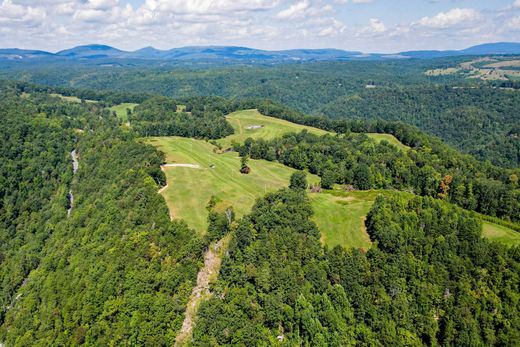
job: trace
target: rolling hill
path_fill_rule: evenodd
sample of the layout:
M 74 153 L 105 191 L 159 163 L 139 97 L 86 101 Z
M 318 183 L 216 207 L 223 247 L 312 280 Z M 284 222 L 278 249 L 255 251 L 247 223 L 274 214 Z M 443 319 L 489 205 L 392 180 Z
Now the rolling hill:
M 249 175 L 239 174 L 240 158 L 236 152 L 229 151 L 223 152 L 207 141 L 180 137 L 153 137 L 145 140 L 166 154 L 166 164 L 162 168 L 166 174 L 168 185 L 159 192 L 164 196 L 170 211 L 171 218 L 184 220 L 199 233 L 204 234 L 208 224 L 208 212 L 205 208 L 213 195 L 225 205 L 233 207 L 238 218 L 247 214 L 257 199 L 268 193 L 287 186 L 291 175 L 295 170 L 276 162 L 261 160 L 250 160 L 248 165 L 253 169 Z M 371 245 L 371 240 L 366 231 L 364 222 L 378 195 L 388 196 L 397 194 L 406 199 L 412 198 L 414 194 L 390 190 L 344 191 L 337 186 L 334 190 L 324 190 L 320 193 L 308 193 L 314 213 L 313 220 L 318 226 L 322 234 L 321 242 L 332 248 L 338 245 L 342 247 L 368 249 Z M 246 138 L 270 140 L 291 132 L 306 130 L 317 135 L 323 135 L 329 133 L 320 129 L 309 127 L 262 115 L 256 110 L 242 110 L 230 114 L 225 117 L 233 126 L 235 133 L 215 142 L 224 150 L 234 142 L 243 143 Z M 509 245 L 520 244 L 520 234 L 511 229 L 485 220 L 483 224 L 483 237 Z M 383 134 L 366 134 L 377 142 L 384 140 L 404 151 L 410 149 L 391 135 Z M 315 185 L 321 180 L 318 176 L 308 175 L 308 182 Z

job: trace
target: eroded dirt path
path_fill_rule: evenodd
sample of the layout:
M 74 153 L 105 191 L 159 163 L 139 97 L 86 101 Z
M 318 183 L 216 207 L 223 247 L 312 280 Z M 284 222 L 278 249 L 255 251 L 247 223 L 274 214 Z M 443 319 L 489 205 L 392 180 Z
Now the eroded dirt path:
M 217 242 L 210 245 L 208 250 L 205 255 L 204 266 L 200 270 L 197 277 L 197 281 L 196 285 L 193 289 L 186 308 L 185 317 L 180 331 L 176 338 L 175 346 L 185 346 L 190 340 L 196 321 L 196 317 L 198 309 L 201 303 L 212 295 L 210 291 L 210 284 L 217 279 L 221 267 L 222 257 L 226 251 L 232 235 L 228 235 Z
M 70 154 L 72 159 L 73 171 L 73 175 L 75 175 L 79 167 L 79 163 L 77 154 L 75 149 L 70 152 Z M 70 217 L 70 215 L 72 211 L 74 202 L 74 198 L 72 190 L 72 188 L 69 192 L 68 196 L 69 200 L 69 208 L 67 211 L 67 217 Z

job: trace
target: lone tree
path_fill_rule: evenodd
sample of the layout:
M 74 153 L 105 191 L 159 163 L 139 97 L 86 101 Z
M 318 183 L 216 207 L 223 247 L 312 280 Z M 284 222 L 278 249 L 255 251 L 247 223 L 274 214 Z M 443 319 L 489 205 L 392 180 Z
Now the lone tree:
M 249 174 L 251 170 L 249 166 L 247 165 L 249 158 L 248 156 L 243 156 L 241 159 L 241 167 L 240 172 L 243 174 Z
M 332 189 L 336 180 L 336 176 L 335 172 L 330 169 L 326 169 L 323 173 L 321 179 L 321 187 L 324 189 Z
M 298 171 L 294 173 L 293 173 L 290 178 L 290 183 L 289 188 L 293 190 L 306 190 L 308 186 L 307 182 L 306 175 L 303 171 Z

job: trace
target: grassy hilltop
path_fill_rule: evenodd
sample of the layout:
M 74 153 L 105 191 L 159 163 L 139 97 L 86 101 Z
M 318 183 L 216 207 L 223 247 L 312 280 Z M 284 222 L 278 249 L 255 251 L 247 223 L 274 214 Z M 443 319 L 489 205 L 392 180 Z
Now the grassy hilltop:
M 249 175 L 240 174 L 240 159 L 236 152 L 218 153 L 218 148 L 206 141 L 179 137 L 156 137 L 146 139 L 166 154 L 167 164 L 189 164 L 193 167 L 173 166 L 163 167 L 169 185 L 161 191 L 168 205 L 173 218 L 184 220 L 199 233 L 204 233 L 207 227 L 207 213 L 206 207 L 211 197 L 215 196 L 225 204 L 233 207 L 238 218 L 248 213 L 256 200 L 269 192 L 275 191 L 288 185 L 290 176 L 295 170 L 279 163 L 262 160 L 250 160 L 248 165 L 253 169 Z M 377 196 L 390 192 L 380 190 L 345 192 L 337 190 L 309 194 L 314 212 L 314 219 L 322 234 L 322 242 L 330 247 L 339 246 L 369 249 L 371 242 L 365 228 L 364 221 Z M 229 114 L 226 118 L 234 128 L 235 133 L 216 142 L 223 148 L 228 148 L 232 142 L 242 142 L 249 137 L 256 139 L 262 138 L 267 140 L 279 137 L 286 133 L 305 130 L 318 135 L 326 134 L 326 131 L 293 123 L 272 117 L 263 116 L 256 110 L 244 110 Z M 483 236 L 511 245 L 520 243 L 520 238 L 516 231 L 486 221 L 483 225 Z M 385 140 L 402 150 L 410 149 L 393 136 L 386 134 L 366 134 L 377 142 Z M 320 179 L 314 175 L 308 175 L 308 183 L 318 183 Z

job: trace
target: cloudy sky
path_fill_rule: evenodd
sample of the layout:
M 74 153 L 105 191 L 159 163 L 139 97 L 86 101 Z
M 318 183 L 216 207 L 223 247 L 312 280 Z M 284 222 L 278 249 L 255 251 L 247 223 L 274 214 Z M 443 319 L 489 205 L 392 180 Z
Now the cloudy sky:
M 99 43 L 111 45 L 123 49 L 132 50 L 148 46 L 164 49 L 189 45 L 237 45 L 268 49 L 307 48 L 322 48 L 329 47 L 368 52 L 393 52 L 418 49 L 458 49 L 485 42 L 508 41 L 520 42 L 520 0 L 0 0 L 0 47 L 34 48 L 54 51 L 82 44 Z

